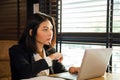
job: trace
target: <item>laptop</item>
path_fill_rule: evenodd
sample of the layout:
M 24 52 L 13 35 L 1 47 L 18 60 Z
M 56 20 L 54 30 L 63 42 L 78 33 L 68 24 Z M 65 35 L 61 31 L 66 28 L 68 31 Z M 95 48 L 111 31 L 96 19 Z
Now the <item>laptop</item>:
M 60 77 L 65 79 L 66 80 L 84 80 L 88 79 L 95 78 L 103 76 L 106 71 L 110 58 L 112 54 L 112 49 L 110 48 L 105 48 L 101 49 L 86 49 L 82 60 L 82 65 L 81 63 L 80 69 L 77 75 L 73 74 L 70 74 L 69 72 L 57 74 L 58 75 L 52 75 L 55 77 Z

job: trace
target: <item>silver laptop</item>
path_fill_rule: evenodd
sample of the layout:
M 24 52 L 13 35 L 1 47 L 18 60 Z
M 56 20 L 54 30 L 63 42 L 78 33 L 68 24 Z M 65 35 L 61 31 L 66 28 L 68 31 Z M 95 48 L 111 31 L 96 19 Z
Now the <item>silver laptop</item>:
M 103 76 L 106 71 L 112 52 L 112 49 L 111 48 L 107 48 L 105 49 L 86 49 L 83 59 L 81 66 L 81 68 L 78 74 L 77 80 L 82 80 L 98 77 Z
M 83 57 L 81 66 L 79 67 L 81 67 L 77 75 L 73 75 L 68 72 L 66 73 L 61 73 L 55 76 L 55 75 L 53 76 L 58 77 L 56 76 L 63 78 L 64 78 L 68 80 L 84 80 L 92 78 L 94 78 L 98 77 L 103 76 L 106 71 L 112 52 L 112 49 L 110 48 L 106 48 L 104 49 L 86 49 Z

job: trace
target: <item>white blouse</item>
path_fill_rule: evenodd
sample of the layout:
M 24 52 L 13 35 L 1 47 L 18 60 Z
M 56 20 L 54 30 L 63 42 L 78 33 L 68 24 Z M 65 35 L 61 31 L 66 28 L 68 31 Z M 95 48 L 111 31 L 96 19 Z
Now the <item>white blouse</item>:
M 52 60 L 50 58 L 46 56 L 45 51 L 43 48 L 43 52 L 44 58 L 49 66 L 52 66 Z M 38 73 L 37 76 L 44 76 L 49 75 L 49 69 L 45 69 L 47 70 L 43 70 Z M 36 53 L 33 54 L 35 61 L 39 61 L 38 60 L 42 59 L 42 58 L 38 53 L 34 54 Z

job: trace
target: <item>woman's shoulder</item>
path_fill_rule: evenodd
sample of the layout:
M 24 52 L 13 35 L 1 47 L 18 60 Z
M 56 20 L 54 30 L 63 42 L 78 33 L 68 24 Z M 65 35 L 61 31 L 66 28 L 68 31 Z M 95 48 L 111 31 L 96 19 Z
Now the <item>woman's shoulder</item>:
M 13 45 L 8 49 L 13 50 L 19 50 L 24 49 L 24 46 L 20 44 L 15 44 L 17 45 Z
M 21 54 L 25 56 L 26 54 L 27 56 L 29 52 L 27 50 L 24 46 L 25 45 L 19 44 L 15 45 L 14 45 L 9 48 L 9 53 L 13 55 L 13 54 L 16 55 L 21 55 Z
M 13 45 L 9 48 L 11 49 L 18 48 L 22 45 L 16 44 L 14 45 Z

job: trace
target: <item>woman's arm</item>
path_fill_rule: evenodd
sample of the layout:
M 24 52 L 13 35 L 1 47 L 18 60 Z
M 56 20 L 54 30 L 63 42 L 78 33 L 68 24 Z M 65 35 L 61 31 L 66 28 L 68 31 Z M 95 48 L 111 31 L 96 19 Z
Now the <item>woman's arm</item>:
M 57 60 L 54 60 L 53 62 L 53 66 L 54 74 L 57 73 L 66 72 L 67 71 L 65 67 L 62 63 Z
M 36 76 L 38 72 L 39 72 L 45 69 L 48 69 L 49 67 L 45 59 L 37 60 L 39 61 L 34 61 L 34 59 L 32 55 L 30 54 L 32 53 L 28 53 L 23 49 L 21 48 L 23 47 L 15 46 L 11 48 L 10 47 L 9 52 L 10 57 L 11 67 L 12 75 L 15 76 L 19 77 L 20 79 L 24 78 L 28 78 Z
M 55 57 L 57 59 L 52 61 L 53 63 L 52 68 L 51 66 L 51 70 L 52 70 L 50 74 L 61 73 L 62 72 L 66 72 L 68 70 L 66 70 L 64 65 L 62 63 L 63 57 L 61 53 L 56 52 L 56 51 L 53 47 L 52 49 L 46 52 L 48 56 L 50 56 L 55 55 L 52 57 Z

